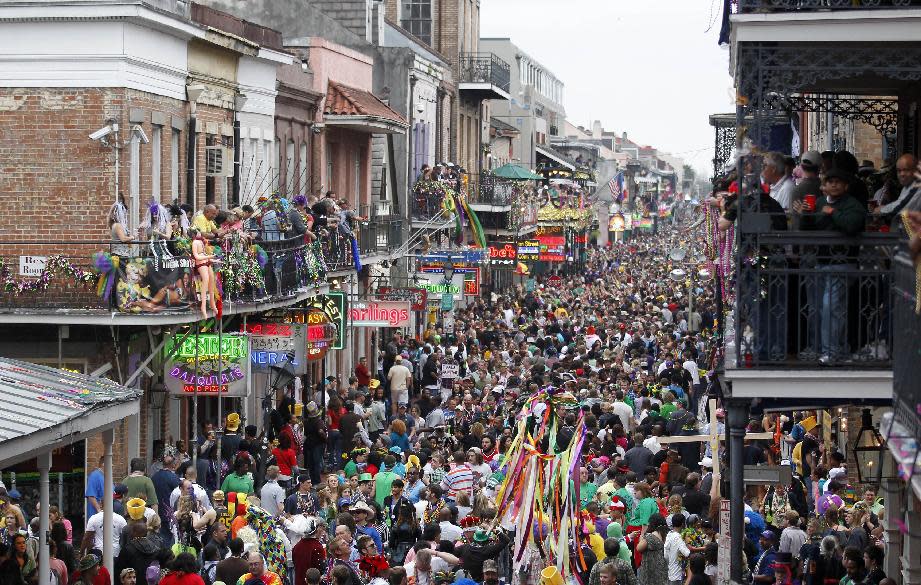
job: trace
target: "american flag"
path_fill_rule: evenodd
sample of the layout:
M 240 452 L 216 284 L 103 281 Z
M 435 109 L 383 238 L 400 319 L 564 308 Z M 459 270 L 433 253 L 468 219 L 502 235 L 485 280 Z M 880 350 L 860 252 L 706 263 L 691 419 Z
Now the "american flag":
M 616 176 L 611 179 L 609 183 L 609 187 L 613 197 L 614 197 L 615 201 L 621 201 L 623 197 L 624 193 L 624 177 L 623 172 L 619 172 Z

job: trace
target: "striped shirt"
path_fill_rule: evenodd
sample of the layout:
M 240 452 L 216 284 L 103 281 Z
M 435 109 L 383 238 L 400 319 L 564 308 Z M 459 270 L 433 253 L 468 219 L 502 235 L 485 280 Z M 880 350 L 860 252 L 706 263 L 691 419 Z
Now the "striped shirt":
M 476 478 L 476 474 L 467 463 L 455 467 L 447 472 L 441 483 L 441 486 L 445 492 L 445 497 L 449 502 L 454 502 L 459 493 L 466 493 L 470 494 L 472 499 L 474 485 Z

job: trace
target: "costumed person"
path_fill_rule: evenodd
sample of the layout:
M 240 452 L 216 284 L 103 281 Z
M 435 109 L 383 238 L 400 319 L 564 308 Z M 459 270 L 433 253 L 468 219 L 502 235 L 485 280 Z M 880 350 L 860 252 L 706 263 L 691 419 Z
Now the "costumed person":
M 258 537 L 259 551 L 269 571 L 284 579 L 287 569 L 287 560 L 289 556 L 290 543 L 284 533 L 276 527 L 275 519 L 262 508 L 255 506 L 249 506 L 246 513 L 247 524 L 255 531 Z
M 267 567 L 267 560 L 258 551 L 250 551 L 247 556 L 250 572 L 241 576 L 236 585 L 246 585 L 253 581 L 260 582 L 264 585 L 282 585 L 283 581 L 280 575 L 274 572 Z
M 132 256 L 132 248 L 128 244 L 134 241 L 134 238 L 128 234 L 128 212 L 120 195 L 119 200 L 114 203 L 110 208 L 108 215 L 108 223 L 112 240 L 110 247 L 111 255 L 127 258 Z
M 216 257 L 208 253 L 205 239 L 197 229 L 191 228 L 189 232 L 192 242 L 192 255 L 195 273 L 198 277 L 201 303 L 200 308 L 203 319 L 208 319 L 207 307 L 210 301 L 210 309 L 217 315 L 217 290 L 216 279 L 213 266 Z

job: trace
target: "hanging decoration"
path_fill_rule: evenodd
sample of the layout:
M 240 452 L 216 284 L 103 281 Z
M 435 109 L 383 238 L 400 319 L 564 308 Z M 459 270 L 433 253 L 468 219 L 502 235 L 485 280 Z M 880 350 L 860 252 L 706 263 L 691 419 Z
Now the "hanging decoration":
M 579 415 L 572 438 L 567 445 L 559 445 L 556 440 L 563 421 L 557 413 L 558 408 L 575 409 L 580 405 L 573 395 L 567 392 L 561 393 L 552 387 L 547 387 L 526 400 L 518 416 L 516 434 L 508 450 L 503 457 L 499 474 L 504 474 L 497 496 L 497 521 L 515 525 L 514 562 L 519 562 L 529 544 L 536 547 L 548 565 L 554 565 L 565 578 L 586 565 L 579 546 L 570 551 L 570 544 L 579 542 L 583 519 L 580 513 L 580 475 L 581 455 L 587 432 L 583 413 Z
M 36 278 L 21 279 L 14 276 L 11 270 L 1 258 L 0 261 L 0 281 L 2 281 L 3 291 L 7 293 L 21 294 L 47 290 L 54 276 L 65 276 L 70 278 L 77 284 L 88 286 L 96 285 L 99 276 L 92 272 L 73 265 L 63 255 L 54 255 L 48 257 L 46 264 Z

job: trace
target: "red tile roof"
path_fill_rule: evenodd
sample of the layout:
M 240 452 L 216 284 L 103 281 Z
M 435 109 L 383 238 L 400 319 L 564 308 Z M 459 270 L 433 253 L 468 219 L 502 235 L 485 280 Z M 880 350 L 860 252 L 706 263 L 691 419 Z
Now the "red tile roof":
M 370 92 L 347 86 L 329 80 L 324 109 L 324 114 L 329 115 L 354 116 L 370 116 L 395 122 L 402 125 L 407 125 L 406 120 L 399 114 L 390 108 Z

